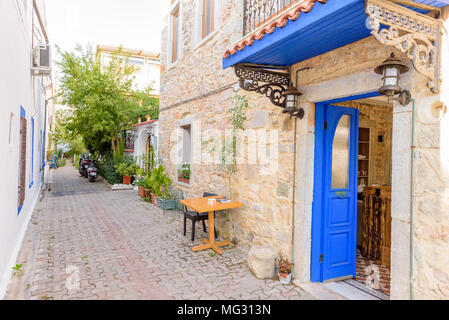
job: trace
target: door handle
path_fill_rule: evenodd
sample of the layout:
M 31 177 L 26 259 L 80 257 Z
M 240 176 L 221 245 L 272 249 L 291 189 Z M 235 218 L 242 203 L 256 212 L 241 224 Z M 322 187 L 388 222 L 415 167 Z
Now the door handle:
M 335 192 L 335 196 L 336 196 L 341 199 L 346 197 L 347 193 L 346 191 L 343 191 L 339 192 Z

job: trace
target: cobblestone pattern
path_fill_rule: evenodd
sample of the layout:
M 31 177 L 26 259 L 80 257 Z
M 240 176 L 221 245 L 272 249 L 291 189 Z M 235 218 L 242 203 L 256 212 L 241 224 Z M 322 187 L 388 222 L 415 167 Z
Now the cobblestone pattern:
M 64 167 L 51 172 L 53 180 L 50 191 L 33 214 L 19 259 L 28 260 L 21 277 L 28 278 L 16 290 L 22 291 L 19 295 L 11 293 L 13 284 L 17 281 L 14 276 L 5 299 L 11 299 L 18 296 L 27 299 L 252 299 L 313 299 L 310 295 L 293 285 L 281 285 L 278 280 L 258 280 L 250 272 L 246 263 L 246 253 L 236 246 L 224 247 L 223 255 L 213 255 L 212 251 L 192 252 L 191 247 L 201 243 L 201 237 L 206 236 L 198 223 L 196 240 L 193 244 L 190 239 L 190 224 L 185 238 L 182 232 L 182 212 L 173 211 L 165 212 L 140 199 L 135 191 L 111 191 L 108 185 L 98 182 L 91 184 L 70 167 Z M 28 258 L 24 256 L 23 251 L 29 252 Z M 76 287 L 79 274 L 79 290 Z

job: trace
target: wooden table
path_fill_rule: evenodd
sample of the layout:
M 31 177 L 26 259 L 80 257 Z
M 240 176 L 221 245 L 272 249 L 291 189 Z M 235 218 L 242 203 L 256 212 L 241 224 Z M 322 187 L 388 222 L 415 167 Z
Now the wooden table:
M 213 197 L 208 197 L 188 199 L 181 200 L 180 202 L 187 207 L 199 213 L 203 213 L 208 212 L 209 230 L 209 239 L 202 238 L 204 245 L 195 246 L 191 249 L 195 252 L 208 249 L 212 249 L 216 252 L 221 255 L 223 250 L 218 247 L 223 246 L 230 244 L 230 242 L 228 241 L 215 242 L 214 223 L 214 212 L 224 210 L 236 208 L 244 206 L 243 204 L 237 201 L 233 201 L 225 203 L 221 203 L 217 201 L 214 205 L 208 204 L 208 199 L 220 199 L 220 196 L 211 196 Z

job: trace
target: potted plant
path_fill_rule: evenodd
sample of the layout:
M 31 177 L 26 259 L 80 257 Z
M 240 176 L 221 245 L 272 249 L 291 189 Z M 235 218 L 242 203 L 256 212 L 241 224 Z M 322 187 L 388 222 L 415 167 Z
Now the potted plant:
M 291 282 L 292 270 L 294 264 L 289 261 L 288 259 L 280 258 L 278 262 L 278 273 L 279 279 L 282 284 L 288 284 Z
M 178 181 L 180 182 L 187 183 L 187 185 L 190 181 L 191 170 L 190 165 L 189 163 L 184 163 L 178 171 Z
M 161 164 L 158 168 L 154 168 L 148 181 L 151 186 L 152 194 L 151 193 L 152 201 L 153 203 L 157 205 L 157 197 L 160 197 L 163 192 L 165 192 L 167 187 L 172 184 L 172 182 L 170 178 L 165 174 L 165 169 Z
M 160 198 L 158 196 L 158 201 L 159 207 L 163 209 L 165 212 L 165 210 L 169 210 L 176 209 L 177 205 L 176 200 L 176 195 L 168 189 L 172 184 L 172 180 L 164 173 L 162 173 L 161 178 L 162 185 Z
M 121 175 L 123 180 L 123 184 L 128 185 L 131 183 L 131 174 L 127 163 L 123 162 L 117 163 L 114 167 L 117 173 Z
M 138 194 L 143 198 L 145 198 L 145 176 L 141 175 L 136 175 L 133 184 L 137 186 L 138 188 Z
M 138 168 L 138 167 L 135 163 L 131 163 L 129 164 L 126 162 L 121 162 L 117 164 L 114 167 L 117 173 L 119 173 L 123 178 L 123 184 L 127 185 L 131 184 L 132 174 L 133 176 Z

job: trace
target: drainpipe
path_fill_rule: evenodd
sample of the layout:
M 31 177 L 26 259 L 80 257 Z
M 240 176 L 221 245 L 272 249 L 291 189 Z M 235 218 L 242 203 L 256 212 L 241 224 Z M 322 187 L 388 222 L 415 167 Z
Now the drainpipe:
M 416 100 L 412 99 L 412 130 L 411 153 L 411 175 L 410 198 L 410 300 L 414 300 L 413 285 L 414 275 L 413 277 L 414 271 L 414 243 L 413 238 L 414 226 L 414 206 L 413 208 L 414 202 L 414 168 L 415 160 L 414 162 L 415 154 L 415 128 L 416 114 L 415 101 Z
M 296 163 L 297 157 L 296 159 L 297 153 L 297 123 L 298 119 L 296 116 L 294 119 L 294 152 L 293 175 L 293 193 L 292 216 L 292 245 L 291 262 L 294 263 L 294 244 L 295 224 L 295 218 L 296 196 Z M 310 69 L 310 67 L 308 66 L 301 69 L 296 70 L 295 79 L 295 86 L 297 89 L 298 85 L 298 73 L 302 71 Z M 292 270 L 295 270 L 294 266 Z

